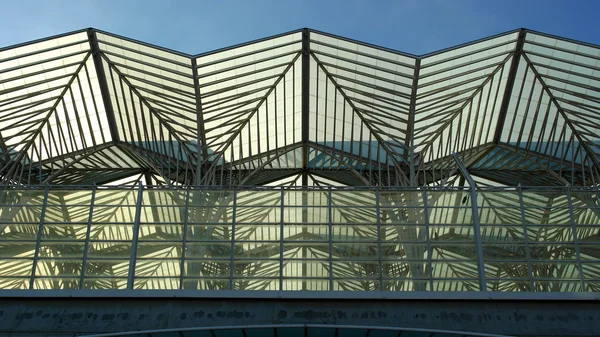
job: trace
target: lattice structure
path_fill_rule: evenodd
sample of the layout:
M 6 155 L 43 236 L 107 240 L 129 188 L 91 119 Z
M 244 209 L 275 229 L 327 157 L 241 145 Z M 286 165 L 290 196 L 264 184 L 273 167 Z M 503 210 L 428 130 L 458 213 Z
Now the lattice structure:
M 193 57 L 91 29 L 0 50 L 0 175 L 6 184 L 104 184 L 145 174 L 148 184 L 237 186 L 269 184 L 300 175 L 299 184 L 308 186 L 308 178 L 334 180 L 338 185 L 403 186 L 446 185 L 456 176 L 457 166 L 451 155 L 455 152 L 474 178 L 500 185 L 562 185 L 587 186 L 598 185 L 600 153 L 599 92 L 600 48 L 522 29 L 431 54 L 416 56 L 384 49 L 306 29 Z
M 598 291 L 600 285 L 599 186 L 600 168 L 600 47 L 521 29 L 419 57 L 306 29 L 199 55 L 178 53 L 93 29 L 88 29 L 0 50 L 0 260 L 0 289 L 103 289 L 405 291 Z

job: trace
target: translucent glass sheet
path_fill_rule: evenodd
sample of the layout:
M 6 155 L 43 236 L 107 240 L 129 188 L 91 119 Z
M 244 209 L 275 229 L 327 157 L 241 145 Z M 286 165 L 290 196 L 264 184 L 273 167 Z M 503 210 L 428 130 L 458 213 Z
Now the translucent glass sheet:
M 463 161 L 467 166 L 473 163 L 465 159 L 472 156 L 470 150 L 492 142 L 500 111 L 506 85 L 517 44 L 518 31 L 493 38 L 425 56 L 420 62 L 418 86 L 416 90 L 416 103 L 414 121 L 414 146 L 424 162 L 435 162 L 435 166 L 425 164 L 425 170 L 438 171 L 438 177 L 443 178 L 454 166 L 453 160 L 442 160 L 453 153 L 462 153 Z M 479 149 L 476 153 L 485 152 Z
M 210 152 L 210 159 L 220 164 L 263 155 L 301 141 L 301 88 L 302 66 L 301 57 L 301 33 L 294 33 L 199 56 L 195 60 L 202 111 L 203 126 L 206 139 L 206 145 Z M 247 169 L 252 164 L 240 164 L 237 169 Z M 273 157 L 281 156 L 281 152 L 276 152 Z M 295 164 L 291 162 L 289 167 L 294 168 Z
M 352 155 L 382 162 L 389 162 L 387 152 L 398 161 L 406 151 L 405 145 L 409 119 L 410 102 L 416 59 L 410 56 L 328 36 L 320 33 L 311 32 L 310 37 L 311 60 L 310 79 L 310 109 L 314 117 L 309 126 L 309 133 L 315 142 L 346 152 Z
M 9 168 L 5 166 L 1 173 L 14 180 L 30 184 L 43 183 L 52 178 L 50 171 L 59 170 L 68 164 L 62 157 L 111 141 L 104 104 L 98 84 L 96 70 L 91 56 L 87 33 L 80 32 L 49 40 L 38 42 L 0 51 L 0 133 L 2 140 L 3 166 L 11 162 L 17 163 Z M 39 163 L 54 157 L 50 170 L 41 167 Z
M 262 188 L 258 189 L 204 189 L 110 188 L 68 189 L 54 187 L 47 189 L 4 189 L 0 194 L 0 257 L 4 267 L 0 273 L 0 289 L 133 289 L 377 291 L 509 291 L 562 292 L 598 291 L 600 283 L 600 262 L 598 232 L 600 205 L 597 191 L 573 189 L 509 189 L 479 188 L 473 201 L 469 190 L 456 188 L 415 190 Z M 481 262 L 483 274 L 478 274 Z
M 174 175 L 178 182 L 193 182 L 193 170 L 189 165 L 190 160 L 195 163 L 198 159 L 198 149 L 201 141 L 198 129 L 195 92 L 190 59 L 184 56 L 102 33 L 96 33 L 108 89 L 115 117 L 116 129 L 123 142 L 134 146 L 129 148 L 130 152 L 146 161 L 164 176 Z M 176 164 L 168 163 L 157 157 L 166 157 Z
M 600 142 L 600 126 L 598 122 L 600 82 L 597 77 L 600 72 L 600 48 L 549 37 L 528 31 L 523 48 L 524 55 L 520 59 L 506 119 L 502 132 L 502 142 L 527 150 L 527 157 L 541 166 L 553 170 L 571 184 L 590 184 L 597 179 L 597 167 Z M 576 171 L 581 171 L 575 180 L 572 176 Z M 559 171 L 554 168 L 564 165 Z

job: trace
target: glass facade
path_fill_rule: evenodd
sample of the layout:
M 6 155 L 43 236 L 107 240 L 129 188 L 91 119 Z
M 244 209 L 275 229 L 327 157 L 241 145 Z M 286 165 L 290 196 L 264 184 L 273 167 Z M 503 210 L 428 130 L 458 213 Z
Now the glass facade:
M 148 289 L 366 291 L 503 291 L 570 292 L 597 291 L 600 284 L 600 210 L 598 190 L 571 188 L 524 189 L 514 188 L 377 189 L 301 188 L 161 188 L 140 186 L 105 188 L 12 188 L 1 191 L 0 248 L 3 268 L 0 272 L 0 289 Z
M 0 50 L 0 289 L 102 289 L 322 291 L 402 291 L 595 292 L 600 290 L 600 47 L 521 29 L 418 57 L 308 29 L 304 29 L 203 54 L 188 55 L 93 29 L 88 29 Z

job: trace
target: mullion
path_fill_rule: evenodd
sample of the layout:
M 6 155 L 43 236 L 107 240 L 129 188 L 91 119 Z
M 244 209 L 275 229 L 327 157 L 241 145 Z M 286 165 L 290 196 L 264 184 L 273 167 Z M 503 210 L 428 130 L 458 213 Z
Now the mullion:
M 555 57 L 549 54 L 543 54 L 531 51 L 529 51 L 525 52 L 529 55 L 537 56 L 541 58 L 549 59 L 549 60 L 567 64 L 567 65 L 571 65 L 578 66 L 580 67 L 589 69 L 593 71 L 600 71 L 600 68 L 583 63 L 571 61 L 564 59 Z
M 0 70 L 0 74 L 16 70 L 21 70 L 25 68 L 37 66 L 42 64 L 60 60 L 79 55 L 88 54 L 90 50 L 84 50 L 67 54 L 63 54 L 59 56 L 51 58 L 46 58 L 39 61 L 34 62 L 23 65 L 21 65 L 14 67 Z M 10 59 L 16 59 L 27 57 L 27 55 L 20 55 Z M 5 59 L 1 62 L 10 61 L 9 59 Z M 81 41 L 86 43 L 88 41 Z M 82 62 L 77 62 L 78 64 Z
M 140 127 L 138 119 L 136 106 L 135 101 L 135 96 L 134 95 L 131 87 L 130 86 L 128 92 L 129 96 L 129 100 L 131 103 L 131 113 L 133 116 L 133 123 L 130 122 L 130 125 L 133 124 L 135 125 L 135 130 L 137 135 L 138 135 L 137 139 L 132 139 L 133 143 L 137 141 L 140 147 L 142 146 L 141 141 L 142 143 L 142 137 L 140 137 L 146 133 L 142 133 Z M 140 111 L 140 115 L 143 115 L 143 111 Z M 124 99 L 127 100 L 127 99 L 124 95 Z M 129 116 L 129 111 L 128 114 Z
M 280 79 L 284 74 L 277 74 L 255 79 L 254 80 L 241 83 L 232 84 L 230 86 L 217 89 L 210 91 L 203 91 L 203 94 L 201 96 L 203 99 L 209 97 L 221 94 L 226 92 L 230 92 L 235 91 L 241 89 L 245 87 L 250 87 L 258 84 L 263 82 L 272 83 L 271 80 Z M 267 87 L 271 88 L 273 84 L 272 84 Z
M 49 83 L 59 81 L 65 79 L 71 79 L 73 76 L 73 74 L 64 74 L 66 75 L 61 75 L 53 77 L 49 79 L 46 79 L 30 83 L 23 84 L 19 86 L 14 87 L 7 89 L 3 89 L 2 93 L 7 96 L 12 92 L 17 92 L 22 90 L 27 89 L 33 88 L 37 86 L 42 86 Z M 67 84 L 62 84 L 57 88 L 64 88 Z M 28 97 L 32 95 L 29 93 L 25 95 L 23 95 Z
M 143 139 L 144 139 L 147 145 L 145 146 L 150 146 L 151 142 L 150 137 L 153 133 L 153 127 L 149 120 L 148 122 L 147 119 L 146 114 L 144 111 L 144 107 L 141 103 L 139 106 L 140 107 L 140 111 L 142 130 Z M 131 104 L 134 108 L 135 110 L 135 104 Z M 140 145 L 140 147 L 145 147 L 141 144 Z M 149 130 L 148 126 L 150 124 L 150 130 Z M 142 139 L 138 140 L 141 143 Z M 133 99 L 133 94 L 132 97 Z M 151 118 L 151 113 L 150 116 Z
M 496 87 L 496 92 L 494 96 L 494 99 L 491 110 L 486 109 L 488 106 L 486 102 L 486 106 L 485 110 L 486 112 L 491 111 L 489 120 L 490 120 L 489 124 L 488 125 L 487 133 L 488 135 L 492 135 L 491 128 L 492 130 L 492 124 L 494 120 L 494 114 L 496 111 L 496 105 L 498 101 L 499 96 L 500 96 L 502 80 L 504 71 L 506 67 L 506 63 L 505 65 L 501 67 L 499 72 L 498 79 Z M 491 93 L 493 82 L 494 77 L 492 77 L 490 81 L 490 93 Z M 512 57 L 517 57 L 513 55 Z M 489 99 L 488 97 L 488 101 L 489 103 Z M 495 117 L 498 118 L 500 117 Z
M 195 112 L 195 102 L 193 101 L 195 97 L 187 95 L 181 95 L 175 96 L 164 92 L 164 88 L 158 88 L 162 90 L 153 90 L 152 88 L 143 86 L 136 86 L 137 91 L 140 93 L 146 93 L 150 95 L 144 98 L 149 101 L 157 101 L 160 99 L 164 99 L 165 102 L 163 104 L 181 109 L 193 113 Z
M 243 111 L 238 110 L 241 108 L 254 103 L 262 101 L 262 96 L 254 98 L 248 98 L 247 100 L 235 102 L 235 103 L 224 106 L 217 103 L 210 105 L 208 109 L 203 110 L 203 113 L 209 117 L 204 120 L 205 124 L 214 120 L 221 118 L 221 115 L 226 114 L 233 112 L 238 113 L 254 111 L 256 109 L 255 105 Z M 237 97 L 236 98 L 228 101 L 225 103 L 236 101 Z M 264 91 L 268 90 L 266 87 Z M 209 108 L 213 108 L 212 110 Z
M 148 53 L 139 50 L 133 49 L 104 40 L 101 35 L 98 39 L 99 44 L 103 44 L 127 51 L 160 61 L 162 61 L 176 65 L 186 68 L 190 68 L 189 64 L 185 63 L 178 62 L 171 59 Z M 188 55 L 184 56 L 168 51 L 162 50 L 164 49 L 153 47 L 149 48 L 160 50 L 159 51 L 172 54 L 181 57 L 189 57 Z M 125 38 L 117 37 L 120 40 L 126 41 L 131 43 L 140 44 L 139 41 L 132 42 Z M 107 49 L 101 48 L 103 53 L 108 53 Z M 103 35 L 111 36 L 112 35 L 102 32 Z M 133 59 L 140 64 L 142 61 Z M 144 62 L 143 64 L 152 65 Z M 169 70 L 167 67 L 165 70 Z M 143 44 L 141 45 L 148 47 Z M 124 55 L 120 57 L 125 57 Z
M 346 91 L 353 92 L 360 95 L 365 96 L 379 102 L 380 103 L 372 103 L 370 104 L 388 109 L 399 112 L 408 114 L 409 104 L 399 101 L 387 98 L 376 94 L 371 92 L 360 90 L 356 88 L 348 87 L 342 83 L 338 83 L 339 86 Z M 395 96 L 400 96 L 399 94 Z M 406 98 L 406 96 L 401 96 Z M 354 99 L 357 101 L 359 99 Z M 359 100 L 364 101 L 365 100 Z
M 96 113 L 96 119 L 99 123 L 100 119 L 100 115 L 97 102 L 96 101 L 96 96 L 94 92 L 87 64 L 84 64 L 84 69 L 89 88 L 95 113 Z M 100 132 L 101 137 L 102 139 L 102 143 L 106 142 L 105 136 L 100 125 L 98 125 Z M 106 87 L 108 88 L 108 83 L 106 83 Z M 105 104 L 113 104 L 109 102 Z M 95 138 L 94 135 L 93 138 Z
M 374 75 L 374 73 L 363 72 L 353 69 L 331 62 L 327 62 L 327 59 L 331 58 L 335 61 L 342 61 L 333 56 L 329 54 L 324 54 L 318 51 L 312 51 L 316 54 L 326 58 L 320 62 L 328 68 L 332 68 L 340 70 L 357 75 L 368 77 L 373 79 L 409 89 L 411 87 L 405 83 Z M 393 75 L 403 77 L 407 79 L 411 79 L 412 78 L 409 74 L 397 73 L 388 68 L 385 72 Z
M 225 68 L 221 68 L 210 72 L 204 73 L 199 72 L 200 75 L 199 78 L 215 75 L 222 73 L 231 71 L 240 68 L 248 66 L 254 66 L 261 63 L 265 63 L 276 59 L 285 57 L 287 56 L 299 54 L 300 48 L 287 52 L 257 59 L 251 62 L 248 62 Z M 263 51 L 268 51 L 268 49 L 263 49 L 255 52 L 237 55 L 232 57 L 219 59 L 215 61 L 207 63 L 199 64 L 197 65 L 199 70 L 202 68 L 220 63 L 225 62 L 246 56 L 249 56 L 253 54 L 259 54 Z M 296 41 L 283 45 L 284 46 L 295 44 L 300 44 Z M 282 46 L 277 46 L 270 49 L 276 49 Z
M 80 118 L 81 117 L 80 112 L 77 108 L 77 104 L 72 104 L 73 109 L 76 117 L 77 128 L 79 132 L 79 135 L 81 139 L 81 144 L 83 148 L 88 148 L 84 130 L 83 129 Z M 74 96 L 72 86 L 70 86 L 69 89 L 69 93 L 72 99 L 72 102 L 75 102 L 75 96 Z M 79 75 L 78 73 L 74 82 L 78 82 L 77 83 L 78 88 L 80 86 Z M 82 94 L 81 98 L 82 104 L 85 108 L 86 103 L 84 98 Z M 75 136 L 73 133 L 73 139 L 75 142 Z M 86 118 L 87 120 L 87 115 Z M 90 130 L 91 132 L 91 127 Z
M 96 137 L 94 134 L 94 128 L 91 123 L 91 120 L 87 105 L 88 105 L 85 99 L 81 81 L 79 77 L 79 74 L 77 74 L 77 87 L 79 90 L 79 94 L 80 94 L 83 105 L 85 117 L 92 142 L 92 146 L 96 146 L 97 144 Z M 85 139 L 85 135 L 82 131 L 81 134 L 82 139 Z M 90 88 L 90 92 L 92 97 L 93 97 L 93 91 L 91 87 Z M 83 66 L 86 67 L 86 65 Z
M 70 151 L 67 146 L 65 146 L 67 152 L 72 152 L 78 149 L 75 143 L 75 134 L 72 123 L 71 119 L 68 118 L 69 113 L 64 97 L 62 103 L 64 111 L 65 119 L 63 125 L 66 124 L 67 128 L 66 136 L 63 131 L 64 142 L 65 140 L 65 145 L 70 144 L 71 148 Z M 67 93 L 65 93 L 65 97 L 71 91 L 69 86 Z M 60 124 L 57 123 L 57 129 L 61 130 Z M 73 97 L 71 95 L 71 101 L 74 101 Z M 57 112 L 54 113 L 57 115 Z M 57 121 L 58 123 L 58 118 Z
M 466 62 L 451 66 L 442 68 L 436 71 L 428 72 L 419 76 L 419 80 L 428 78 L 432 76 L 454 71 L 455 70 L 463 68 L 467 70 L 457 74 L 449 75 L 443 78 L 431 81 L 432 82 L 424 82 L 425 85 L 435 84 L 441 82 L 460 77 L 479 71 L 499 66 L 507 61 L 513 53 L 511 52 L 506 52 L 502 51 L 504 52 L 499 52 L 492 55 L 489 55 L 484 58 L 477 59 Z M 480 66 L 476 68 L 469 68 L 469 67 L 478 63 L 487 62 L 498 57 L 503 56 L 505 57 L 500 61 Z M 427 69 L 427 66 L 423 67 Z
M 442 59 L 438 61 L 425 64 L 426 65 L 421 65 L 421 69 L 425 69 L 429 67 L 444 63 L 458 59 L 469 56 L 481 54 L 484 52 L 500 47 L 505 46 L 512 44 L 516 44 L 517 40 L 516 38 L 505 42 L 482 48 L 481 48 L 465 53 Z M 448 51 L 454 51 L 458 50 L 462 48 L 462 46 L 457 47 L 444 50 L 426 55 L 421 58 L 426 59 L 432 56 L 439 56 Z M 484 41 L 477 41 L 477 42 L 470 44 L 471 46 Z
M 235 80 L 249 76 L 256 75 L 260 73 L 265 72 L 271 70 L 282 68 L 282 70 L 289 66 L 290 62 L 282 62 L 275 65 L 257 69 L 258 70 L 243 72 L 245 73 L 236 74 L 232 76 L 219 78 L 219 79 L 209 82 L 205 82 L 201 84 L 203 87 L 214 86 L 218 85 L 224 82 Z M 225 72 L 234 72 L 241 68 L 245 68 L 242 66 L 237 66 Z M 199 78 L 216 75 L 214 74 L 199 76 Z
M 529 65 L 527 65 L 523 74 L 523 78 L 520 85 L 518 97 L 519 99 L 517 99 L 515 108 L 514 109 L 515 112 L 513 117 L 511 123 L 508 134 L 509 140 L 512 136 L 513 128 L 514 128 L 516 120 L 518 117 L 519 108 L 520 104 L 520 98 L 523 96 L 523 92 L 525 88 L 525 84 L 527 81 L 529 69 Z M 533 77 L 534 84 L 537 79 L 536 80 L 535 74 Z M 532 86 L 533 88 L 533 83 Z
M 324 42 L 311 39 L 310 42 L 316 44 L 314 45 L 319 45 L 333 49 L 337 51 L 344 51 L 354 55 L 361 56 L 379 61 L 381 61 L 398 66 L 407 67 L 405 68 L 414 69 L 414 64 L 409 64 L 382 57 L 376 56 L 372 54 L 368 54 L 333 45 Z M 322 51 L 314 50 L 313 52 L 317 53 L 326 54 L 326 53 Z M 340 57 L 334 57 L 343 60 L 347 60 L 347 59 Z M 405 56 L 408 58 L 415 58 L 412 56 Z
M 527 118 L 529 116 L 529 112 L 534 91 L 535 91 L 536 85 L 536 84 L 540 84 L 534 76 L 534 80 L 531 84 L 531 86 L 524 112 L 523 113 L 524 116 L 521 125 L 517 138 L 517 143 L 520 143 L 523 133 Z M 518 104 L 515 110 L 515 114 L 519 113 L 518 112 Z M 542 95 L 544 90 L 540 90 L 540 98 Z M 527 77 L 527 73 L 525 73 L 524 77 Z M 511 126 L 511 130 L 512 132 L 512 128 Z

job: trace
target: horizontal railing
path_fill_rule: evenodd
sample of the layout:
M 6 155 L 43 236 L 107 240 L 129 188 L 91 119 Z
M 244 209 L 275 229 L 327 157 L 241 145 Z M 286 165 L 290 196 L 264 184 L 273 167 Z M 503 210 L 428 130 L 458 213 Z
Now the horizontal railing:
M 249 187 L 230 188 L 210 187 L 160 187 L 139 185 L 114 187 L 74 186 L 1 187 L 0 196 L 0 289 L 140 289 L 318 291 L 446 291 L 594 292 L 600 290 L 600 190 L 591 188 L 556 187 L 540 188 L 469 188 L 457 187 L 429 188 L 317 187 L 313 188 Z

